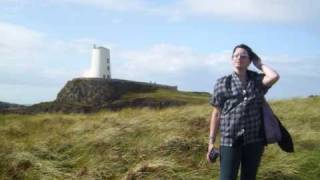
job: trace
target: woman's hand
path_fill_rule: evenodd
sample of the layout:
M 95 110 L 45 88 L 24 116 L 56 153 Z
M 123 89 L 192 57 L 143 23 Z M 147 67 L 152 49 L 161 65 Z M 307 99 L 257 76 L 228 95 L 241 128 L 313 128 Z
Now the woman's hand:
M 262 63 L 261 59 L 258 55 L 253 52 L 253 54 L 252 61 L 254 65 L 257 69 L 262 70 Z
M 209 158 L 209 156 L 210 152 L 213 147 L 216 140 L 216 136 L 217 132 L 220 122 L 220 116 L 221 112 L 220 108 L 213 108 L 212 115 L 211 113 L 210 126 L 210 132 L 208 144 L 208 149 L 207 158 L 208 162 L 211 162 Z
M 252 61 L 255 67 L 263 72 L 265 75 L 262 80 L 262 82 L 265 86 L 270 87 L 279 80 L 280 77 L 278 73 L 274 70 L 269 67 L 261 62 L 261 58 L 256 54 L 253 52 L 251 53 L 253 53 L 252 57 Z
M 211 162 L 209 156 L 211 150 L 214 146 L 214 144 L 213 143 L 209 143 L 208 147 L 208 151 L 206 157 L 208 162 L 210 163 Z

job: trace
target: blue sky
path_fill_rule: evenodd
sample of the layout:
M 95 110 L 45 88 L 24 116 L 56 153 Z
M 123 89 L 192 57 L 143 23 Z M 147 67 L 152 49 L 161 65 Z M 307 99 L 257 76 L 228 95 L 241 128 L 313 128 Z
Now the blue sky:
M 90 68 L 91 47 L 95 44 L 109 48 L 111 52 L 111 69 L 113 78 L 152 82 L 171 85 L 177 85 L 180 90 L 193 91 L 204 91 L 211 92 L 215 79 L 232 72 L 230 58 L 233 47 L 240 43 L 245 43 L 252 47 L 265 63 L 279 72 L 281 77 L 280 81 L 270 90 L 267 97 L 271 99 L 280 99 L 320 94 L 320 53 L 319 49 L 320 35 L 320 2 L 316 0 L 240 0 L 236 1 L 232 0 L 175 0 L 171 1 L 121 0 L 31 0 L 27 1 L 11 0 L 0 0 L 0 101 L 28 104 L 54 100 L 57 94 L 67 81 L 77 77 L 82 77 L 86 75 Z

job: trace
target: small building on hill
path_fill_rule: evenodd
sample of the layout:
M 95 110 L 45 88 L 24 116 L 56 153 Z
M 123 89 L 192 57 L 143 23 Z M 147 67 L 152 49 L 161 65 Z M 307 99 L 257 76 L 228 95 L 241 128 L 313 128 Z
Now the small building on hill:
M 98 78 L 111 79 L 111 75 L 110 56 L 110 50 L 104 47 L 96 47 L 96 45 L 94 45 L 92 50 L 91 63 L 91 77 L 94 78 Z

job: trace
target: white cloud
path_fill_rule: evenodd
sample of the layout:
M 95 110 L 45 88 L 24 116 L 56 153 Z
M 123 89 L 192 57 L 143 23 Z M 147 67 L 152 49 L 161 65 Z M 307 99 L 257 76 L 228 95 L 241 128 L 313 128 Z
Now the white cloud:
M 198 17 L 211 19 L 228 20 L 250 22 L 275 22 L 279 23 L 312 22 L 316 23 L 320 16 L 320 2 L 316 0 L 309 0 L 305 1 L 301 0 L 272 0 L 268 1 L 264 0 L 200 0 L 179 0 L 160 3 L 144 0 L 65 0 L 59 1 L 47 0 L 47 2 L 58 4 L 82 5 L 95 7 L 110 11 L 133 12 L 139 12 L 139 13 L 166 17 L 170 22 L 174 22 L 184 20 L 190 17 Z
M 8 8 L 17 9 L 19 7 L 21 7 L 29 3 L 30 2 L 18 0 L 0 0 L 0 5 Z
M 21 26 L 7 23 L 0 22 L 0 35 L 1 33 L 0 52 L 1 56 L 3 59 L 14 60 L 20 58 L 26 57 L 35 58 L 38 50 L 40 50 L 43 43 L 44 38 L 44 34 L 37 32 Z
M 2 22 L 0 22 L 0 31 L 2 38 L 0 45 L 0 85 L 4 87 L 15 87 L 16 94 L 13 95 L 16 99 L 24 96 L 20 87 L 45 87 L 51 92 L 55 92 L 68 80 L 81 75 L 88 75 L 90 72 L 84 68 L 90 68 L 90 61 L 91 47 L 95 40 L 88 38 L 66 40 L 58 39 L 53 39 L 46 34 L 23 26 Z M 113 78 L 121 78 L 142 81 L 160 81 L 171 84 L 175 84 L 186 89 L 196 89 L 195 84 L 199 83 L 200 79 L 212 79 L 220 74 L 225 74 L 231 71 L 230 51 L 226 51 L 207 53 L 200 53 L 189 47 L 167 43 L 168 44 L 155 44 L 149 47 L 142 49 L 135 50 L 129 49 L 123 49 L 112 43 L 105 43 L 97 41 L 98 44 L 107 47 L 111 49 L 111 70 Z M 269 64 L 294 83 L 295 77 L 309 79 L 320 78 L 320 74 L 317 69 L 320 65 L 319 57 L 293 57 L 289 55 L 261 55 L 265 63 Z M 29 89 L 23 89 L 23 91 L 30 91 L 30 95 L 34 95 L 33 88 Z M 199 84 L 210 84 L 210 82 L 203 82 Z M 188 80 L 190 76 L 196 80 Z
M 91 68 L 89 68 L 85 70 L 81 73 L 81 77 L 92 77 L 92 73 Z
M 62 0 L 58 1 L 54 0 L 47 0 L 41 1 L 37 0 L 31 1 L 5 0 L 0 0 L 1 10 L 7 12 L 14 12 L 29 6 L 39 6 L 43 5 L 48 6 L 55 5 L 72 6 L 73 9 L 75 5 L 84 6 L 89 6 L 108 11 L 113 11 L 135 13 L 140 13 L 140 15 L 162 16 L 168 19 L 169 22 L 174 22 L 186 20 L 189 18 L 203 18 L 217 20 L 227 20 L 245 22 L 257 22 L 280 23 L 307 23 L 319 25 L 320 9 L 320 1 L 316 0 L 250 0 L 184 0 L 161 2 L 142 0 Z M 120 23 L 122 20 L 115 18 L 111 19 L 112 23 Z
M 62 40 L 49 38 L 46 34 L 21 26 L 4 22 L 0 22 L 0 32 L 2 35 L 2 39 L 0 43 L 0 57 L 1 76 L 5 77 L 9 74 L 17 77 L 11 77 L 11 79 L 20 78 L 42 78 L 50 80 L 55 79 L 59 79 L 64 82 L 70 78 L 82 76 L 86 77 L 90 76 L 90 61 L 91 47 L 95 40 L 87 38 L 72 40 Z M 218 72 L 226 72 L 230 70 L 230 51 L 215 52 L 209 53 L 199 53 L 188 47 L 170 44 L 156 44 L 145 49 L 136 50 L 124 49 L 118 47 L 112 43 L 105 43 L 97 42 L 111 49 L 111 61 L 113 77 L 116 77 L 140 80 L 148 79 L 166 74 L 175 75 L 186 73 L 190 70 L 212 69 Z M 288 55 L 271 55 L 263 57 L 268 63 L 273 64 L 282 71 L 294 75 L 318 77 L 320 76 L 316 69 L 320 65 L 317 57 L 291 57 Z M 29 82 L 27 80 L 22 82 Z
M 194 51 L 188 47 L 180 46 L 169 44 L 156 44 L 151 47 L 147 49 L 141 50 L 124 50 L 118 53 L 118 57 L 114 58 L 124 59 L 123 64 L 113 70 L 113 71 L 116 76 L 125 77 L 136 79 L 150 79 L 151 76 L 158 76 L 171 74 L 172 75 L 177 75 L 186 72 L 191 69 L 197 69 L 213 67 L 219 68 L 224 67 L 228 64 L 227 57 L 225 53 L 221 54 L 201 54 Z
M 320 74 L 318 68 L 320 65 L 320 57 L 312 56 L 314 57 L 296 57 L 288 55 L 276 55 L 270 56 L 266 56 L 263 58 L 265 63 L 270 65 L 274 67 L 281 73 L 285 74 L 285 75 L 294 79 L 294 77 L 305 78 L 320 78 Z
M 90 62 L 90 50 L 95 40 L 86 38 L 81 39 L 69 40 L 53 39 L 49 37 L 44 33 L 36 31 L 26 27 L 14 24 L 4 22 L 0 22 L 0 33 L 2 38 L 0 44 L 0 69 L 1 67 L 0 77 L 1 83 L 10 84 L 15 84 L 19 83 L 28 84 L 36 84 L 36 83 L 44 85 L 65 81 L 72 78 L 81 76 L 82 65 Z M 112 47 L 112 44 L 108 43 L 107 45 Z
M 188 74 L 188 72 L 208 72 L 212 71 L 216 74 L 225 74 L 232 71 L 231 58 L 231 51 L 226 51 L 207 53 L 199 53 L 188 47 L 169 44 L 156 44 L 146 49 L 134 50 L 116 49 L 112 52 L 113 56 L 110 63 L 113 64 L 113 58 L 115 61 L 122 60 L 117 66 L 112 66 L 112 76 L 116 78 L 122 78 L 136 80 L 145 80 L 158 79 L 162 76 L 173 77 L 177 77 L 183 74 Z M 265 55 L 263 54 L 259 56 L 263 59 L 263 62 L 284 74 L 288 76 L 296 76 L 308 78 L 320 78 L 320 73 L 318 73 L 317 69 L 320 65 L 319 57 L 293 57 L 289 55 Z M 202 77 L 200 73 L 194 76 Z M 252 64 L 251 68 L 255 69 Z
M 235 0 L 181 0 L 161 2 L 142 0 L 62 0 L 58 1 L 54 0 L 38 0 L 30 1 L 8 0 L 0 0 L 1 10 L 7 12 L 14 12 L 26 7 L 43 5 L 48 6 L 59 4 L 65 6 L 71 6 L 74 8 L 75 5 L 84 6 L 89 6 L 108 11 L 139 13 L 143 15 L 160 16 L 167 18 L 169 22 L 174 22 L 186 20 L 189 18 L 204 18 L 216 20 L 227 20 L 245 22 L 256 22 L 295 23 L 299 22 L 315 24 L 319 25 L 318 20 L 320 16 L 320 1 L 316 0 Z M 118 23 L 122 20 L 116 19 L 112 19 L 112 23 Z
M 315 0 L 301 1 L 303 0 L 280 0 L 282 1 L 274 0 L 267 1 L 265 0 L 236 0 L 238 1 L 230 0 L 204 0 L 200 1 L 194 0 L 183 0 L 179 7 L 184 9 L 183 10 L 185 16 L 197 16 L 218 19 L 223 19 L 239 21 L 258 22 L 294 23 L 299 22 L 309 22 L 319 18 L 320 16 L 320 12 L 319 11 L 320 5 L 319 1 Z
M 255 21 L 262 22 L 266 21 L 275 22 L 291 22 L 302 21 L 307 19 L 314 15 L 313 12 L 316 12 L 317 9 L 312 6 L 316 4 L 319 8 L 319 3 L 316 1 L 285 0 L 279 1 L 274 0 L 270 1 L 260 0 L 240 0 L 236 1 L 232 0 L 204 0 L 200 1 L 194 0 L 184 0 L 182 5 L 186 10 L 188 15 L 200 16 L 204 16 L 216 18 L 223 18 L 235 20 L 246 21 Z
M 60 1 L 49 1 L 52 3 L 63 3 L 81 5 L 88 5 L 97 7 L 109 10 L 124 11 L 143 11 L 143 7 L 144 9 L 146 6 L 146 1 L 144 0 L 62 0 Z

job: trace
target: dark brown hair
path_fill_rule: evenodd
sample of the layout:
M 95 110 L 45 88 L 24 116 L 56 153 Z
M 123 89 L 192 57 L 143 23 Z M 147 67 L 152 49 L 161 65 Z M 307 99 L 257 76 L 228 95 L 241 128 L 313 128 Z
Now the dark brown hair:
M 248 46 L 244 44 L 240 44 L 236 46 L 235 46 L 233 50 L 233 53 L 231 54 L 235 54 L 234 53 L 237 48 L 241 48 L 246 50 L 249 56 L 250 61 L 252 61 L 254 59 L 260 58 L 255 54 L 257 53 L 253 52 L 253 50 Z

